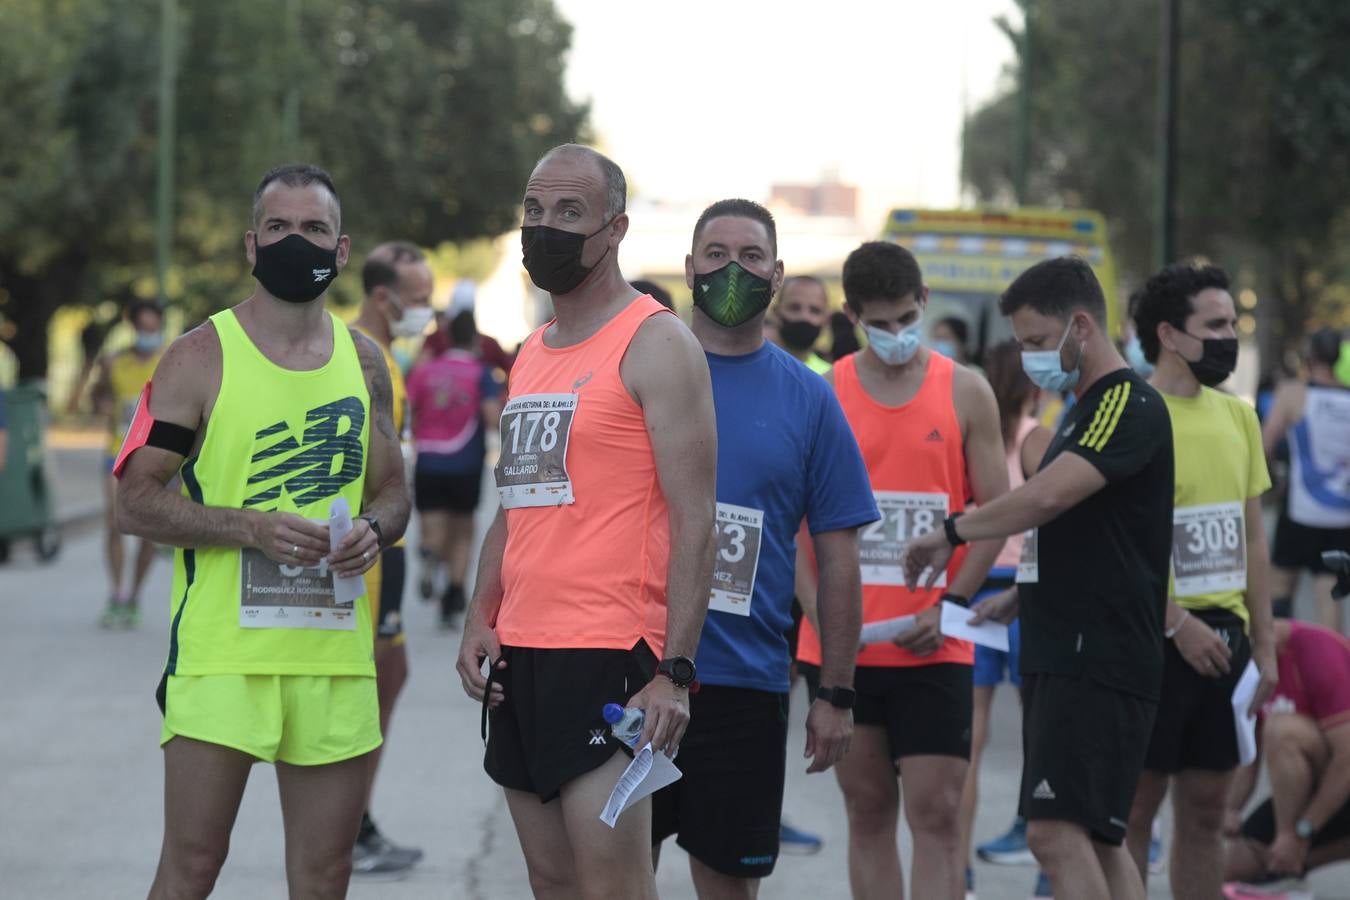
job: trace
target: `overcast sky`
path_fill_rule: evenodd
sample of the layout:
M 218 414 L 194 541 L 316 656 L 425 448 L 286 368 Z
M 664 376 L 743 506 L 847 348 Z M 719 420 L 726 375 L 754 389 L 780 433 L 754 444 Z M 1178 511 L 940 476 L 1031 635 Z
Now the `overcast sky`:
M 1000 13 L 1018 18 L 1011 0 L 834 0 L 824 3 L 754 0 L 554 0 L 575 29 L 566 85 L 571 96 L 592 101 L 592 121 L 603 146 L 626 171 L 634 195 L 701 204 L 730 194 L 764 200 L 773 181 L 815 181 L 828 171 L 863 188 L 864 215 L 879 221 L 886 208 L 899 204 L 946 206 L 958 203 L 959 143 L 963 97 L 972 109 L 995 92 L 1013 53 L 992 20 Z

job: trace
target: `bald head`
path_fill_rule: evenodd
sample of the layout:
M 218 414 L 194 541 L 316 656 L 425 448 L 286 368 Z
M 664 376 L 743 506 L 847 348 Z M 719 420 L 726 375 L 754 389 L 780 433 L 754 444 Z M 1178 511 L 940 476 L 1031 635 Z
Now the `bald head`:
M 593 148 L 578 144 L 569 143 L 556 146 L 545 153 L 534 167 L 536 173 L 552 160 L 564 158 L 574 162 L 578 161 L 590 163 L 596 167 L 604 192 L 603 202 L 605 213 L 605 219 L 610 220 L 626 211 L 626 178 L 616 163 Z

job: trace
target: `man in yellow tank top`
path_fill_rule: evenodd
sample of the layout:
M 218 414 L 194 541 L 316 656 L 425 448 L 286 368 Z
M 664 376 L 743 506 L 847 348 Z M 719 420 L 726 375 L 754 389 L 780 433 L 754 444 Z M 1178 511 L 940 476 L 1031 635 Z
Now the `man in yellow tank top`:
M 354 327 L 381 347 L 392 387 L 394 429 L 402 436 L 406 410 L 406 390 L 403 375 L 389 348 L 394 337 L 417 338 L 424 333 L 433 316 L 430 301 L 435 279 L 421 249 L 407 242 L 391 242 L 377 246 L 367 256 L 362 269 L 364 300 Z M 401 614 L 406 568 L 404 540 L 382 549 L 380 560 L 364 576 L 375 614 L 375 662 L 381 729 L 387 740 L 390 718 L 409 671 Z M 354 875 L 386 875 L 408 869 L 424 856 L 419 848 L 398 846 L 383 836 L 369 815 L 370 799 L 383 748 L 371 753 L 370 787 L 353 857 Z
M 257 760 L 275 762 L 286 838 L 287 879 L 292 897 L 345 897 L 370 770 L 369 753 L 381 744 L 370 607 L 359 577 L 376 562 L 381 545 L 400 538 L 410 510 L 393 417 L 389 372 L 379 347 L 325 311 L 322 296 L 349 256 L 338 197 L 328 174 L 313 166 L 289 165 L 267 172 L 253 196 L 253 226 L 243 241 L 258 286 L 248 299 L 174 342 L 154 374 L 142 429 L 134 429 L 119 459 L 119 522 L 128 532 L 176 546 L 168 660 L 158 696 L 164 713 L 165 831 L 151 899 L 208 896 L 218 875 L 251 766 Z M 182 492 L 165 487 L 181 474 Z M 349 532 L 330 538 L 330 523 Z
M 93 390 L 93 401 L 96 411 L 105 421 L 108 429 L 106 461 L 108 476 L 105 483 L 105 556 L 110 582 L 109 602 L 100 623 L 105 628 L 121 625 L 134 628 L 139 620 L 139 595 L 154 558 L 155 544 L 142 538 L 137 544 L 130 586 L 124 590 L 125 559 L 123 535 L 116 526 L 115 480 L 111 474 L 113 461 L 130 424 L 141 390 L 149 381 L 162 354 L 163 311 L 152 301 L 137 301 L 128 308 L 127 319 L 136 331 L 132 346 L 107 355 L 100 361 Z

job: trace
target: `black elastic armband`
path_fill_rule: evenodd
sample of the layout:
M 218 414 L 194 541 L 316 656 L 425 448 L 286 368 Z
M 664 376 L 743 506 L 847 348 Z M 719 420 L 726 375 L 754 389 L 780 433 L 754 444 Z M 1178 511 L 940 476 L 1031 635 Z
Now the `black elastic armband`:
M 177 454 L 186 457 L 190 454 L 196 435 L 194 430 L 177 424 L 161 420 L 155 420 L 152 425 L 146 438 L 145 445 L 163 449 Z

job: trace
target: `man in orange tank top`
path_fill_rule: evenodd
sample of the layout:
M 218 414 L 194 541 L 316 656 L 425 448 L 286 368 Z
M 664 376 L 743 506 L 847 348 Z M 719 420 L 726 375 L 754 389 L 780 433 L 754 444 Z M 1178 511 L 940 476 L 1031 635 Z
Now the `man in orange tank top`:
M 927 294 L 916 259 L 900 245 L 873 241 L 856 249 L 844 263 L 843 282 L 847 314 L 867 332 L 868 349 L 837 361 L 829 377 L 861 449 L 882 519 L 863 529 L 860 540 L 865 624 L 914 615 L 914 625 L 891 639 L 865 645 L 858 655 L 854 735 L 851 752 L 835 767 L 848 812 L 850 881 L 854 898 L 896 897 L 904 891 L 896 835 L 902 784 L 905 815 L 914 839 L 911 897 L 959 899 L 964 894 L 964 865 L 960 851 L 959 807 L 970 754 L 973 650 L 968 642 L 943 637 L 938 627 L 943 600 L 965 605 L 982 584 L 1003 542 L 980 542 L 942 571 L 937 588 L 905 588 L 899 562 L 906 542 L 940 527 L 945 517 L 972 502 L 986 504 L 1007 490 L 1008 481 L 995 398 L 984 378 L 921 345 Z M 806 621 L 798 654 L 810 684 L 820 660 L 818 638 Z
M 484 703 L 488 731 L 485 770 L 505 790 L 536 897 L 655 898 L 649 797 L 630 806 L 610 828 L 598 816 L 629 760 L 601 714 L 607 702 L 644 710 L 646 720 L 637 745 L 674 755 L 689 721 L 689 688 L 695 679 L 694 656 L 709 601 L 715 500 L 716 428 L 708 366 L 698 341 L 665 307 L 628 285 L 615 257 L 628 228 L 623 174 L 614 163 L 590 148 L 565 144 L 544 155 L 529 178 L 523 203 L 522 258 L 533 283 L 552 296 L 556 318 L 526 339 L 515 364 L 501 422 L 501 454 L 494 472 L 503 507 L 485 536 L 473 600 L 466 614 L 458 667 L 467 694 Z

